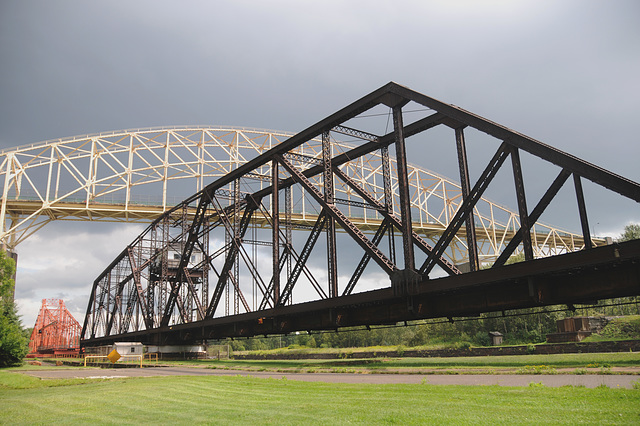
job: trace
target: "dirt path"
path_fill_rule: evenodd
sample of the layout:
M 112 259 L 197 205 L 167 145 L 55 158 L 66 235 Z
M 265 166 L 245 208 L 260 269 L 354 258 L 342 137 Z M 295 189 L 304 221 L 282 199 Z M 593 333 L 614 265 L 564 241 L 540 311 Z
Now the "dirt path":
M 108 369 L 90 368 L 66 369 L 46 368 L 35 370 L 22 371 L 21 373 L 45 379 L 60 378 L 114 378 L 164 376 L 250 376 L 255 377 L 306 381 L 311 382 L 344 383 L 393 384 L 416 384 L 425 383 L 437 385 L 489 385 L 512 386 L 527 386 L 531 383 L 541 383 L 546 386 L 555 387 L 569 385 L 593 388 L 603 385 L 613 388 L 632 388 L 632 382 L 640 382 L 640 377 L 636 375 L 581 375 L 559 374 L 554 375 L 476 374 L 445 375 L 429 374 L 363 374 L 341 373 L 287 373 L 228 370 L 182 367 L 159 367 L 157 368 L 128 368 Z

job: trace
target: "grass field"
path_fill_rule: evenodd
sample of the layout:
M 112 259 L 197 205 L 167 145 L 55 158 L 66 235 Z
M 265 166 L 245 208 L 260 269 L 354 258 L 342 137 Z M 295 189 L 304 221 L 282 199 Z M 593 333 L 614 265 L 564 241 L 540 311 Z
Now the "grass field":
M 572 387 L 551 388 L 536 386 L 513 388 L 492 386 L 372 385 L 312 383 L 278 379 L 262 379 L 250 377 L 163 377 L 101 380 L 97 379 L 40 380 L 9 370 L 0 370 L 0 424 L 31 424 L 56 423 L 79 424 L 135 424 L 148 423 L 171 424 L 343 424 L 348 423 L 371 424 L 570 424 L 640 424 L 640 390 Z

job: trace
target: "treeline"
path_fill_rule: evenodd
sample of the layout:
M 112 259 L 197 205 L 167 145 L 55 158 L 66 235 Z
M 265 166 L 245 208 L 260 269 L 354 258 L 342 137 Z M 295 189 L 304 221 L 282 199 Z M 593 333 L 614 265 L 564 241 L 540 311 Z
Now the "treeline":
M 15 263 L 13 259 L 7 256 L 4 250 L 0 250 L 0 368 L 15 365 L 19 365 L 28 351 L 29 334 L 23 328 L 13 299 L 14 287 L 14 281 L 12 278 L 15 272 Z
M 403 346 L 407 347 L 430 346 L 458 347 L 487 346 L 491 344 L 489 332 L 497 331 L 503 334 L 503 343 L 509 345 L 545 342 L 547 334 L 556 332 L 556 321 L 567 317 L 578 316 L 607 316 L 640 315 L 640 301 L 636 298 L 620 298 L 605 301 L 593 308 L 568 309 L 565 305 L 505 312 L 504 316 L 500 314 L 484 314 L 477 318 L 463 318 L 441 319 L 391 327 L 373 327 L 369 330 L 360 328 L 323 332 L 300 332 L 287 335 L 238 339 L 210 342 L 217 344 L 229 344 L 234 351 L 255 350 L 267 350 L 281 348 L 346 348 L 376 346 Z

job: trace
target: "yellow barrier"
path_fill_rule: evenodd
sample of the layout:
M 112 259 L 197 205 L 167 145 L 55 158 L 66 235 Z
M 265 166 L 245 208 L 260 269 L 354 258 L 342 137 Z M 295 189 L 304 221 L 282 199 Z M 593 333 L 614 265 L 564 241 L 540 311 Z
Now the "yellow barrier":
M 140 368 L 142 368 L 143 355 L 125 355 L 121 357 L 121 359 L 130 358 L 135 358 L 139 359 L 140 363 Z M 85 356 L 84 361 L 84 365 L 86 368 L 87 364 L 87 359 L 94 359 L 92 358 L 101 359 L 110 359 L 106 356 L 96 356 L 88 355 L 90 356 Z
M 151 361 L 154 360 L 157 364 L 158 360 L 158 353 L 145 353 L 144 355 L 144 359 L 147 360 Z

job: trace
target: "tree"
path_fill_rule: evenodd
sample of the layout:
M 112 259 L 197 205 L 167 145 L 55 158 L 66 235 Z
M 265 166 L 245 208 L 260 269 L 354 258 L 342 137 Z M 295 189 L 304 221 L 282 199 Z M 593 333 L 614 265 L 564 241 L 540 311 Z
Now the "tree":
M 615 241 L 620 242 L 628 241 L 636 239 L 640 239 L 640 224 L 630 224 L 624 227 L 624 232 Z
M 15 263 L 12 258 L 7 257 L 4 251 L 0 249 L 0 367 L 4 367 L 22 363 L 24 357 L 28 351 L 28 338 L 25 337 L 17 311 L 17 309 L 12 297 L 14 285 L 14 281 L 12 277 L 15 271 Z

